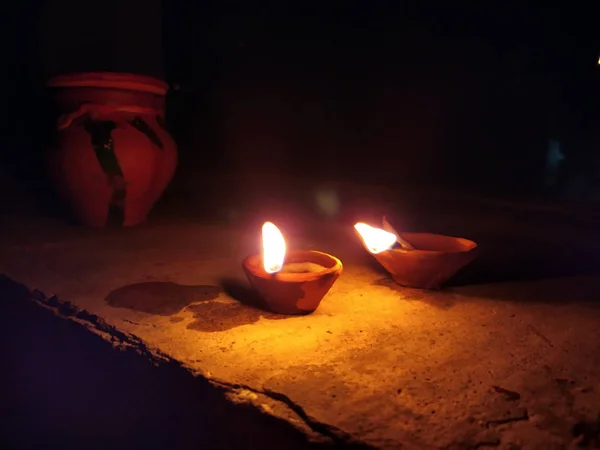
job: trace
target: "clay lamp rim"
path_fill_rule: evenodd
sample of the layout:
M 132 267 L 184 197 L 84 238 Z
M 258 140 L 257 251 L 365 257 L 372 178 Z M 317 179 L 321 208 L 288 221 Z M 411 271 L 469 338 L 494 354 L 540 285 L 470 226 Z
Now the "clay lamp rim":
M 390 248 L 380 252 L 374 253 L 370 251 L 360 233 L 358 233 L 366 249 L 374 255 L 387 252 L 394 254 L 413 254 L 417 253 L 421 256 L 426 257 L 433 257 L 443 255 L 458 254 L 471 252 L 477 248 L 478 244 L 471 240 L 464 238 L 433 233 L 413 232 L 399 233 L 391 224 L 385 214 L 382 219 L 383 230 L 396 236 L 396 240 L 395 244 L 399 244 L 401 247 Z M 442 249 L 438 249 L 422 248 L 420 240 L 427 241 L 433 239 L 438 241 L 442 240 Z M 411 241 L 410 236 L 417 241 L 419 248 L 416 248 Z M 424 247 L 437 247 L 429 242 Z
M 383 253 L 387 252 L 405 254 L 414 253 L 418 253 L 424 256 L 437 256 L 442 255 L 466 253 L 475 250 L 478 246 L 477 242 L 464 238 L 433 233 L 418 233 L 406 232 L 401 235 L 410 239 L 410 236 L 434 236 L 437 238 L 441 238 L 456 248 L 450 248 L 443 250 L 435 250 L 415 248 L 410 248 L 398 247 L 386 250 L 378 253 Z M 401 245 L 401 242 L 396 241 Z
M 320 272 L 292 273 L 281 272 L 269 273 L 264 270 L 262 255 L 252 255 L 247 257 L 242 264 L 255 276 L 267 280 L 274 280 L 293 283 L 303 283 L 316 280 L 328 275 L 342 271 L 342 263 L 338 258 L 326 253 L 313 250 L 306 251 L 302 250 L 291 250 L 286 253 L 284 264 L 289 263 L 311 263 L 318 264 L 326 268 Z
M 466 254 L 475 251 L 478 246 L 477 242 L 464 238 L 432 233 L 399 233 L 388 223 L 384 216 L 383 222 L 384 226 L 382 230 L 363 223 L 357 223 L 354 228 L 356 233 L 365 249 L 376 257 L 386 255 L 392 257 L 397 256 L 412 255 L 427 258 L 443 257 L 453 255 Z M 371 246 L 367 242 L 367 237 L 362 234 L 368 230 L 379 230 L 387 233 L 388 236 L 392 235 L 396 238 L 393 243 L 386 244 L 388 247 L 379 251 L 373 251 Z M 367 228 L 362 233 L 358 227 L 360 225 Z M 379 247 L 384 243 L 380 242 Z M 399 243 L 399 247 L 394 246 Z

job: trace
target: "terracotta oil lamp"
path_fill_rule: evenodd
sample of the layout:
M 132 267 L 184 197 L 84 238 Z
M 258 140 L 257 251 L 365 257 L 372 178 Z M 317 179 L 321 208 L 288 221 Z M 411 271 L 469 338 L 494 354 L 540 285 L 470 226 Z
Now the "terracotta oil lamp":
M 247 257 L 243 263 L 243 268 L 251 284 L 271 311 L 281 314 L 294 315 L 310 314 L 316 310 L 324 297 L 342 272 L 342 264 L 340 260 L 328 254 L 316 251 L 287 251 L 285 241 L 279 229 L 273 223 L 267 222 L 262 226 L 262 254 Z
M 477 243 L 467 239 L 436 234 L 424 233 L 405 233 L 399 234 L 383 217 L 383 229 L 372 227 L 364 223 L 356 223 L 355 228 L 359 235 L 364 246 L 390 274 L 396 283 L 403 286 L 427 289 L 439 289 L 461 269 L 472 261 L 477 255 Z

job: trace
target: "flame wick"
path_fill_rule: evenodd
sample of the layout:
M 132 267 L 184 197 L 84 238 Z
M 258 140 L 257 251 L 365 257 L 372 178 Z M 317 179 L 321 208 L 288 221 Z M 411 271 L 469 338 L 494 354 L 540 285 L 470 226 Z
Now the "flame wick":
M 280 271 L 284 262 L 286 250 L 286 244 L 282 234 L 274 224 L 270 222 L 264 222 L 262 229 L 263 263 L 264 269 L 267 273 L 275 273 Z
M 371 227 L 370 225 L 363 223 L 358 223 L 354 226 L 362 239 L 365 246 L 371 253 L 376 254 L 391 249 L 397 240 L 397 236 L 394 234 L 382 229 Z

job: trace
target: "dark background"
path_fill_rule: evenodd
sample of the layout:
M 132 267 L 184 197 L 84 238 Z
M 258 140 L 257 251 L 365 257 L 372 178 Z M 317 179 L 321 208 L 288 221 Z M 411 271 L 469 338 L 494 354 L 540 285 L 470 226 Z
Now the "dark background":
M 143 0 L 93 2 L 21 0 L 2 14 L 3 72 L 2 87 L 2 165 L 30 184 L 39 178 L 42 151 L 54 120 L 47 112 L 44 83 L 51 74 L 69 71 L 125 71 L 164 77 L 177 89 L 170 93 L 168 112 L 172 130 L 180 145 L 181 169 L 199 176 L 228 172 L 345 179 L 367 182 L 467 187 L 471 189 L 522 194 L 540 193 L 549 139 L 558 139 L 567 158 L 569 177 L 593 179 L 596 150 L 599 84 L 597 16 L 594 6 L 531 7 L 512 2 L 429 2 L 375 1 L 317 2 L 251 1 L 235 2 L 209 1 L 198 2 Z M 589 182 L 581 195 L 591 195 Z
M 561 7 L 531 7 L 522 2 L 293 1 L 135 0 L 21 0 L 8 4 L 0 15 L 1 72 L 0 97 L 0 226 L 9 213 L 9 197 L 19 198 L 19 191 L 51 192 L 43 171 L 43 154 L 55 126 L 44 82 L 55 73 L 74 71 L 123 71 L 163 77 L 171 84 L 167 115 L 180 149 L 180 166 L 164 203 L 175 204 L 183 196 L 184 212 L 195 221 L 221 206 L 228 220 L 242 221 L 245 209 L 225 200 L 231 195 L 248 202 L 253 228 L 263 216 L 289 230 L 310 233 L 310 227 L 292 227 L 304 210 L 291 201 L 308 197 L 273 185 L 311 187 L 311 183 L 287 183 L 297 177 L 312 180 L 352 180 L 357 186 L 340 194 L 348 199 L 344 221 L 398 212 L 400 228 L 469 237 L 480 244 L 481 257 L 452 281 L 458 285 L 484 283 L 462 291 L 468 295 L 504 298 L 505 289 L 485 283 L 598 272 L 598 224 L 582 213 L 576 217 L 532 210 L 526 212 L 479 205 L 466 207 L 441 195 L 434 201 L 422 201 L 417 192 L 423 186 L 483 193 L 591 200 L 599 193 L 598 104 L 600 84 L 598 14 L 593 3 L 563 2 Z M 1 371 L 0 434 L 31 443 L 42 438 L 37 448 L 54 448 L 46 436 L 68 435 L 61 448 L 82 448 L 76 438 L 101 433 L 103 448 L 135 448 L 137 443 L 122 439 L 141 430 L 157 448 L 177 448 L 180 441 L 203 442 L 210 438 L 230 446 L 232 436 L 261 448 L 288 448 L 297 438 L 245 410 L 220 405 L 211 390 L 170 367 L 150 367 L 140 355 L 113 351 L 106 343 L 72 323 L 67 324 L 27 301 L 28 290 L 0 277 L 3 356 L 8 368 Z M 7 243 L 27 234 L 26 241 L 53 245 L 63 233 L 81 237 L 72 227 L 46 233 L 17 219 L 1 233 Z M 544 185 L 549 140 L 558 141 L 566 157 L 556 185 Z M 189 188 L 198 201 L 187 202 L 185 189 L 172 187 L 208 176 L 234 181 Z M 399 188 L 374 205 L 380 191 L 364 188 L 373 182 Z M 37 246 L 14 244 L 24 263 Z M 539 301 L 536 284 L 522 292 L 523 299 Z M 238 181 L 252 177 L 267 177 L 267 184 Z M 44 221 L 26 214 L 26 221 L 44 225 Z M 577 290 L 588 293 L 584 282 Z

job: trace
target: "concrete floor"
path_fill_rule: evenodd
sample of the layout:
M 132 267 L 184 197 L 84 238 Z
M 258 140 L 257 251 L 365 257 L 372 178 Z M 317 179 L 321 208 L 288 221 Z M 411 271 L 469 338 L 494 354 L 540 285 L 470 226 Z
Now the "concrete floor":
M 303 434 L 284 423 L 253 408 L 242 408 L 228 400 L 223 390 L 192 374 L 176 362 L 164 358 L 158 359 L 138 340 L 110 328 L 97 317 L 80 313 L 75 316 L 75 310 L 61 303 L 58 314 L 58 305 L 6 278 L 0 276 L 0 323 L 2 370 L 0 374 L 0 414 L 0 443 L 4 449 L 58 448 L 71 450 L 90 449 L 136 449 L 195 448 L 226 449 L 235 448 L 266 449 L 287 448 L 299 450 L 310 446 Z
M 225 401 L 278 420 L 264 424 L 264 434 L 288 424 L 303 438 L 290 437 L 291 441 L 397 449 L 539 449 L 600 448 L 600 275 L 600 232 L 557 211 L 506 208 L 439 192 L 421 193 L 303 182 L 295 188 L 275 189 L 268 185 L 232 188 L 232 183 L 192 182 L 185 188 L 175 186 L 170 201 L 159 207 L 149 223 L 136 229 L 91 231 L 43 215 L 34 220 L 22 211 L 5 215 L 0 254 L 0 272 L 16 281 L 46 294 L 30 301 L 72 319 L 75 311 L 86 310 L 75 321 L 118 348 L 142 346 L 157 366 L 179 362 L 199 382 L 215 389 L 220 395 L 197 398 L 199 402 Z M 240 264 L 244 256 L 259 251 L 260 223 L 272 219 L 285 233 L 290 248 L 323 250 L 339 257 L 345 271 L 313 315 L 302 317 L 282 317 L 252 307 Z M 427 292 L 395 286 L 356 239 L 351 228 L 354 219 L 370 219 L 389 212 L 405 230 L 443 232 L 475 239 L 481 244 L 482 255 L 443 291 Z M 325 217 L 315 204 L 316 191 L 333 191 L 340 201 L 336 217 Z M 64 308 L 66 300 L 76 309 Z

